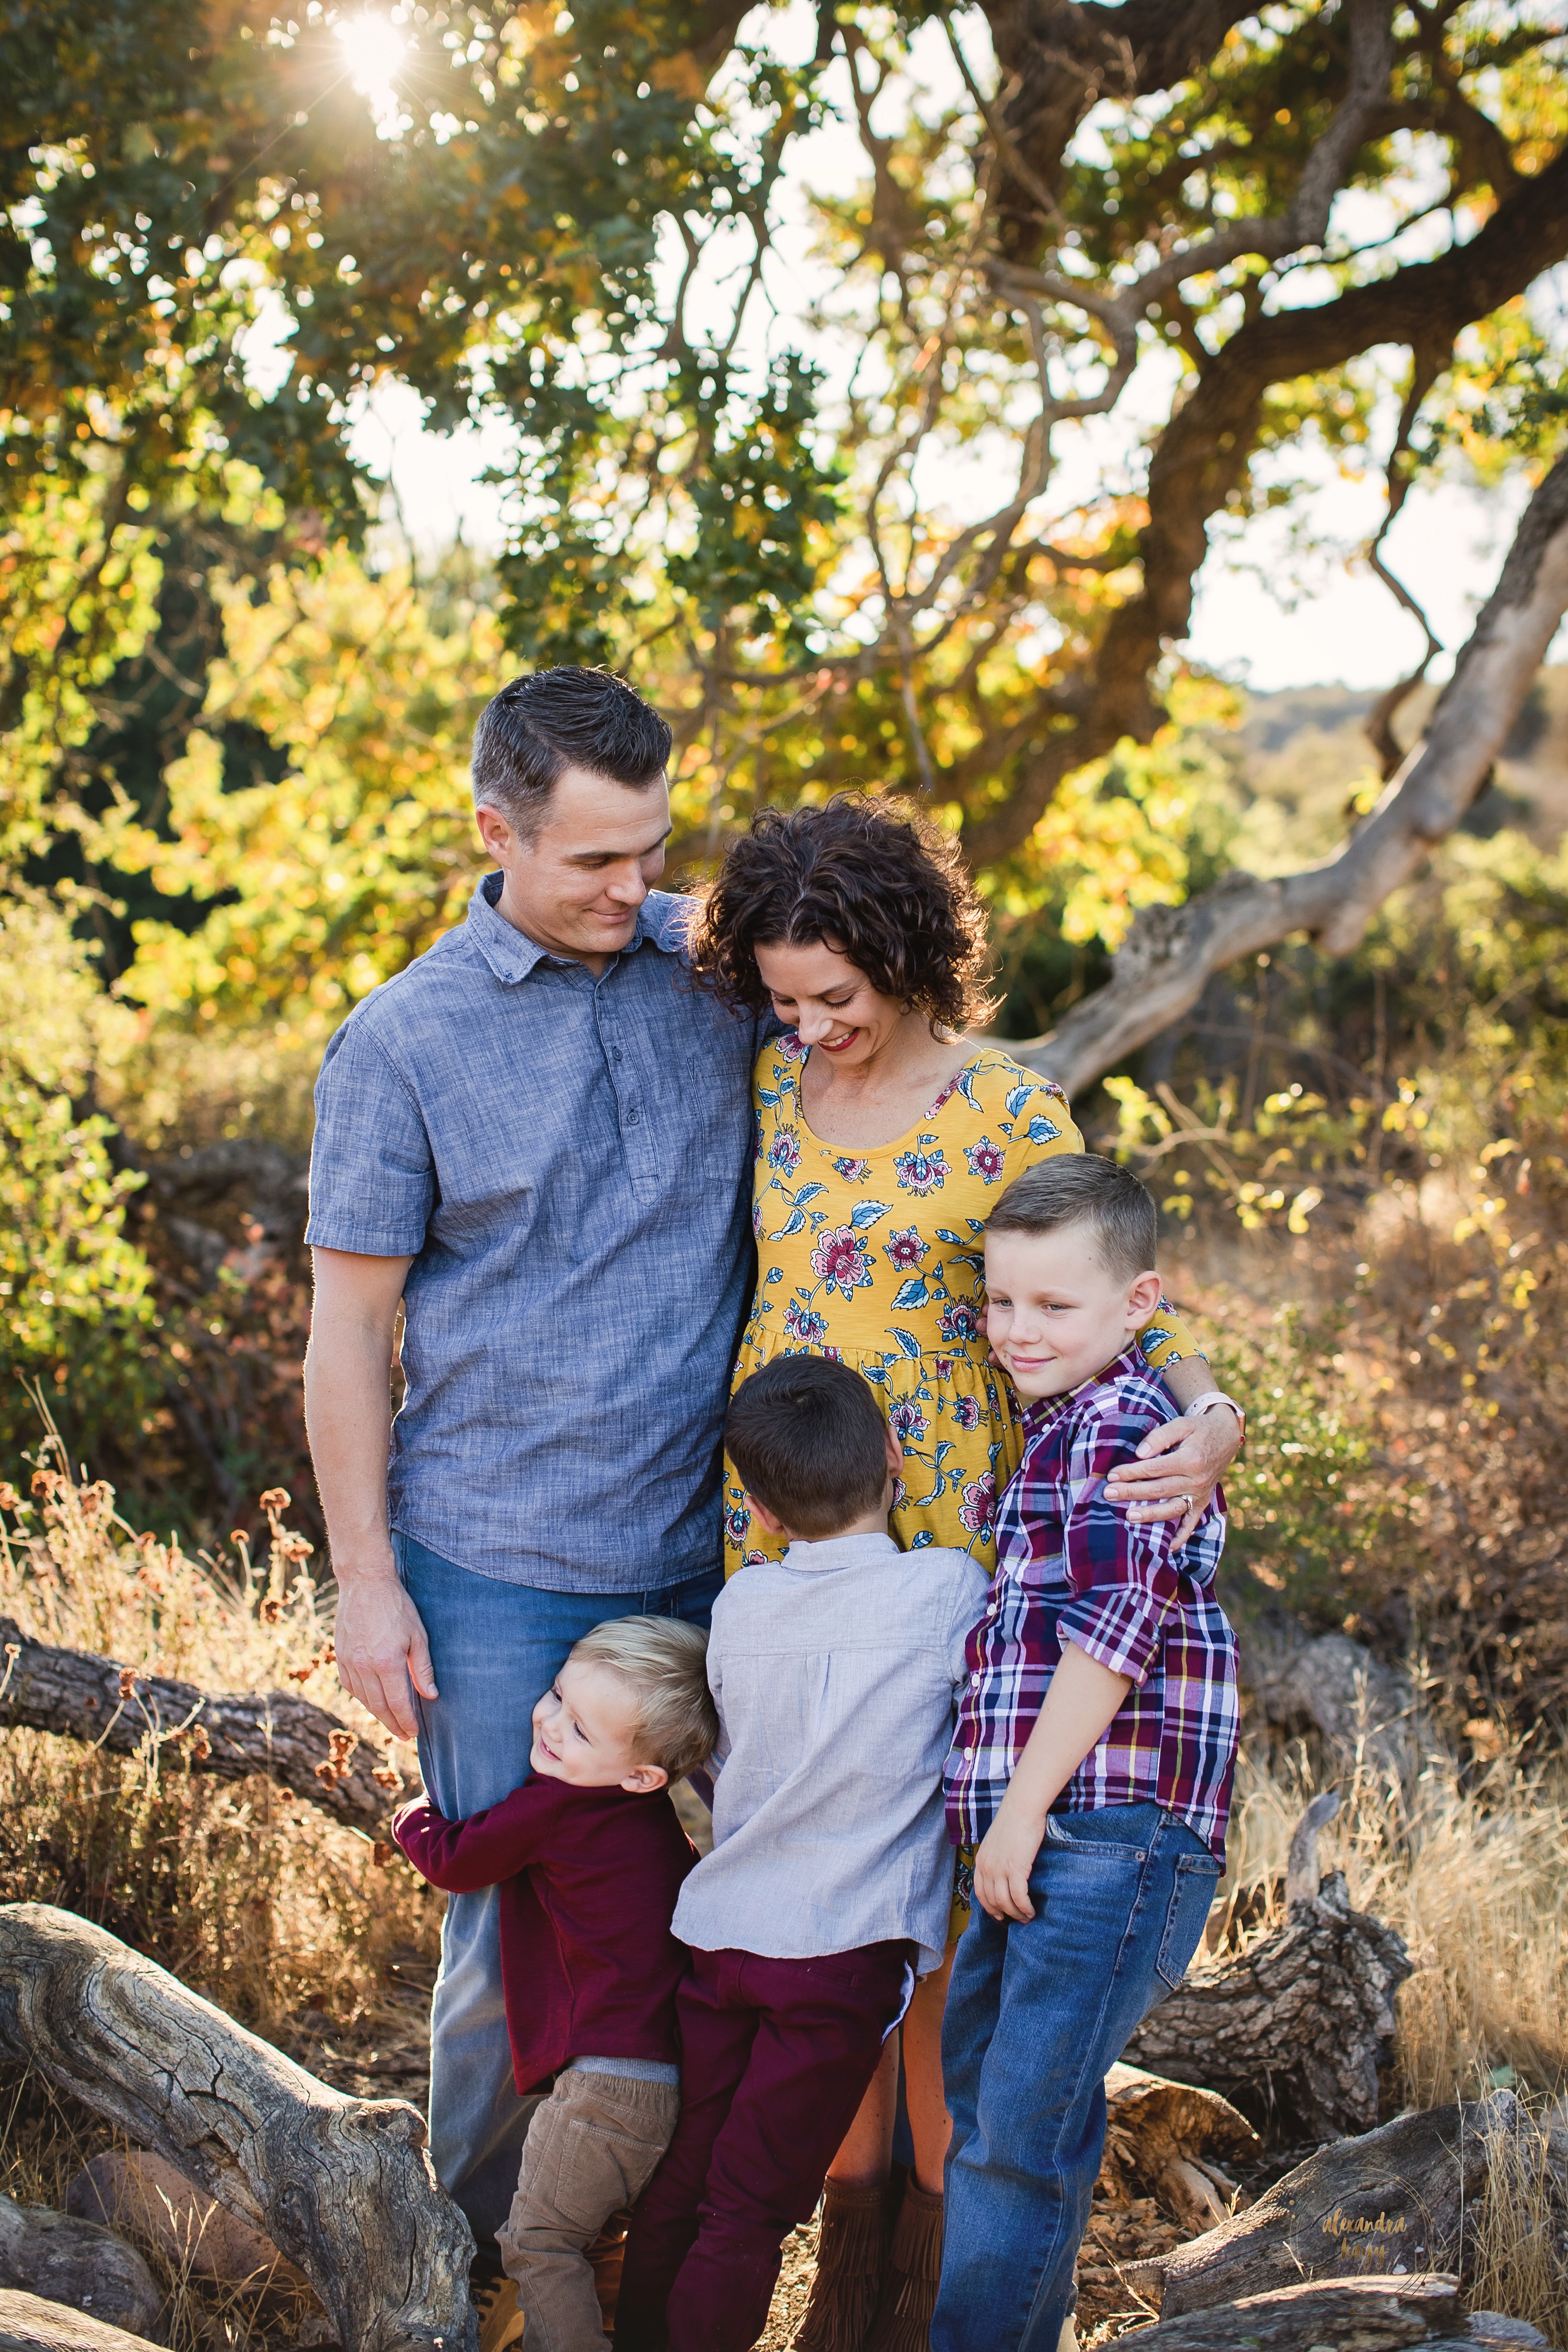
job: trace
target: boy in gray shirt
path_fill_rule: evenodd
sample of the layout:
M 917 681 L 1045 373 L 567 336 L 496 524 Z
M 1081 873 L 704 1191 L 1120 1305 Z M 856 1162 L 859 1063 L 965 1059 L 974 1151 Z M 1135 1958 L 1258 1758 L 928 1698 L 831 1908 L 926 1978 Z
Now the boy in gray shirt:
M 684 1883 L 673 1922 L 694 1963 L 677 1997 L 682 2047 L 682 2107 L 675 2137 L 632 2221 L 617 2318 L 617 2352 L 746 2352 L 763 2331 L 786 2234 L 808 2217 L 916 1980 L 942 1960 L 952 1882 L 940 1780 L 964 1672 L 964 1639 L 986 1602 L 985 1574 L 963 1552 L 936 1548 L 901 1554 L 887 1530 L 900 1454 L 868 1383 L 846 1366 L 819 1357 L 775 1358 L 736 1391 L 725 1443 L 761 1521 L 790 1540 L 782 1562 L 747 1565 L 714 1603 L 708 1672 L 719 1716 L 713 1850 Z

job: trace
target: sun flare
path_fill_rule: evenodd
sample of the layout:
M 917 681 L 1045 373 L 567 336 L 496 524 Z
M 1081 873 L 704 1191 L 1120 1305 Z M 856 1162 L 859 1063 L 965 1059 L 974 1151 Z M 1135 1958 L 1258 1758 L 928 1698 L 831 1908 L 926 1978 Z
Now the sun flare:
M 338 23 L 336 32 L 353 88 L 370 100 L 378 119 L 397 108 L 396 74 L 408 45 L 401 33 L 385 18 L 368 13 Z

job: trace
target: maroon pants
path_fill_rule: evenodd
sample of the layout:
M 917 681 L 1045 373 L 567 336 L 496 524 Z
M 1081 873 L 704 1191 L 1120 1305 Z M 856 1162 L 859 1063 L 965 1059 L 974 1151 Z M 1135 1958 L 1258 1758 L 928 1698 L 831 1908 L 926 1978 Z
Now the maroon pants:
M 901 2011 L 914 1947 L 900 1939 L 820 1958 L 779 1960 L 736 1950 L 699 1951 L 677 1998 L 682 2046 L 681 2110 L 675 2137 L 635 2212 L 627 2242 L 616 2320 L 616 2352 L 746 2352 L 763 2334 L 787 2233 L 813 2212 L 828 2167 L 874 2075 L 886 2032 Z

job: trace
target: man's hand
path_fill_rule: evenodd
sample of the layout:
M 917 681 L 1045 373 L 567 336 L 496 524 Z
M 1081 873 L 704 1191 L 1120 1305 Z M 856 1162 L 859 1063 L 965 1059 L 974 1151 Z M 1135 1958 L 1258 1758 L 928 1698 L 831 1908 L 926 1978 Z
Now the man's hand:
M 984 1911 L 994 1919 L 1008 1918 L 1026 1925 L 1036 1916 L 1028 1885 L 1044 1835 L 1044 1822 L 1026 1818 L 1022 1807 L 1010 1809 L 1011 1790 L 976 1852 L 973 1874 L 974 1898 Z
M 413 1740 L 418 1728 L 410 1686 L 426 1700 L 438 1697 L 424 1622 L 394 1572 L 342 1580 L 333 1640 L 342 1685 L 397 1737 Z

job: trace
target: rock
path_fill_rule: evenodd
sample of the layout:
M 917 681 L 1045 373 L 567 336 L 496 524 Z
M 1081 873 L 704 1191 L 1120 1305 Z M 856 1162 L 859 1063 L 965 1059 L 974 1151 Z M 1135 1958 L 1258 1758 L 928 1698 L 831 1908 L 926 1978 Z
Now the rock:
M 166 2159 L 142 2150 L 98 2155 L 75 2177 L 67 2193 L 66 2212 L 113 2229 L 191 2276 L 258 2291 L 268 2287 L 294 2292 L 320 2309 L 319 2302 L 304 2276 L 261 2231 L 206 2196 Z
M 1289 1734 L 1313 1729 L 1347 1762 L 1359 1751 L 1365 1763 L 1380 1777 L 1406 1786 L 1415 1769 L 1415 1693 L 1407 1676 L 1343 1633 L 1328 1633 L 1294 1649 L 1279 1651 L 1255 1679 L 1256 1693 L 1268 1724 Z
M 163 2341 L 163 2295 L 140 2254 L 108 2228 L 46 2208 L 26 2207 L 0 2195 L 0 2288 L 22 2290 L 48 2303 L 88 2313 L 109 2327 Z
M 0 2352 L 149 2352 L 149 2339 L 56 2303 L 23 2292 L 0 2290 Z

